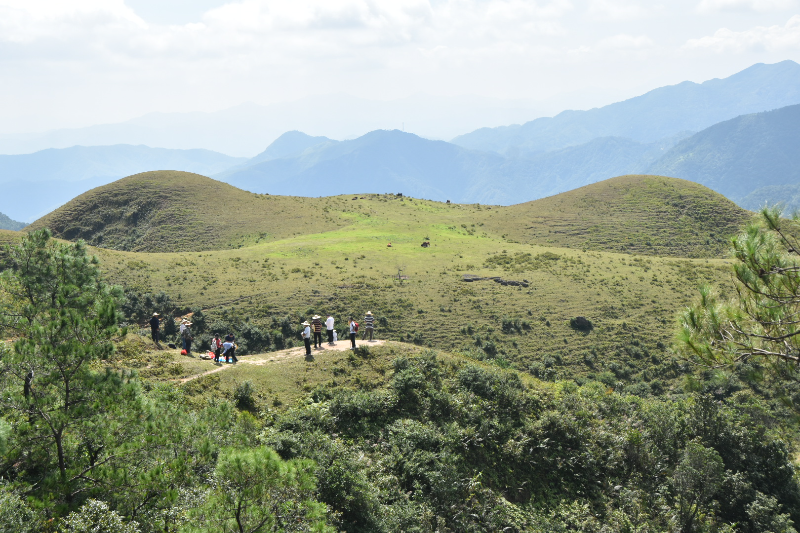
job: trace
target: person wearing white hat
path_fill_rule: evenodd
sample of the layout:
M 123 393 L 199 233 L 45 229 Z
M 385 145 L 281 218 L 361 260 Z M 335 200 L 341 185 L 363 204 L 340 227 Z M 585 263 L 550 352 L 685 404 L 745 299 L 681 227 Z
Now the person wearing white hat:
M 189 356 L 191 349 L 191 344 L 193 340 L 193 336 L 190 327 L 193 324 L 190 322 L 186 322 L 182 334 L 182 338 L 184 342 L 184 349 Z
M 373 341 L 374 325 L 374 317 L 371 311 L 368 311 L 364 319 L 364 324 L 365 328 L 362 336 L 362 340 L 366 339 L 367 336 L 369 336 L 369 341 Z
M 314 348 L 317 349 L 317 348 L 322 349 L 322 326 L 321 317 L 318 315 L 314 315 L 312 318 L 312 324 L 314 344 Z
M 160 326 L 159 313 L 154 312 L 149 322 L 151 329 L 151 333 L 152 339 L 157 347 L 161 349 L 159 341 L 159 332 Z
M 303 339 L 306 351 L 306 355 L 309 356 L 312 354 L 311 349 L 311 330 L 309 321 L 304 321 L 301 325 L 305 327 L 301 335 Z

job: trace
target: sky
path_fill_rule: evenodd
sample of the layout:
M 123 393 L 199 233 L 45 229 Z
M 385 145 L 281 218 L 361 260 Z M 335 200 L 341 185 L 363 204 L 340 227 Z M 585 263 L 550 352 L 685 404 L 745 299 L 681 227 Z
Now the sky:
M 290 0 L 0 0 L 0 133 L 10 134 L 118 122 L 153 112 L 217 111 L 248 102 L 265 105 L 293 101 L 312 95 L 343 94 L 378 100 L 393 100 L 421 94 L 448 97 L 470 95 L 501 100 L 557 102 L 562 108 L 583 109 L 631 97 L 663 85 L 728 76 L 757 62 L 800 61 L 800 0 Z

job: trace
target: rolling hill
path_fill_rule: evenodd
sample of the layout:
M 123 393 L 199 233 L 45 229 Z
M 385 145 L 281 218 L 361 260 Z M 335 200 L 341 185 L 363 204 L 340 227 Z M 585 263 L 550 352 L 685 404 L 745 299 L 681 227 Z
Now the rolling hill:
M 752 215 L 721 195 L 701 185 L 687 181 L 659 176 L 634 175 L 614 178 L 550 197 L 494 210 L 485 223 L 487 228 L 520 242 L 532 244 L 666 256 L 724 256 L 728 237 L 735 234 Z
M 800 103 L 800 65 L 788 60 L 773 65 L 757 64 L 725 79 L 714 79 L 699 84 L 687 81 L 676 85 L 659 88 L 638 97 L 587 111 L 565 111 L 551 118 L 540 118 L 523 124 L 493 128 L 483 128 L 455 138 L 452 142 L 466 148 L 503 153 L 513 151 L 520 154 L 531 155 L 585 143 L 599 137 L 618 136 L 640 142 L 649 143 L 687 131 L 699 131 L 719 122 L 741 115 L 774 109 Z
M 322 202 L 304 198 L 257 195 L 196 174 L 174 171 L 156 171 L 134 175 L 84 193 L 60 208 L 31 224 L 30 229 L 49 227 L 55 236 L 69 240 L 84 239 L 90 244 L 113 249 L 158 252 L 223 249 L 241 246 L 245 244 L 288 237 L 296 234 L 333 229 L 345 224 L 345 217 L 327 214 Z
M 0 155 L 0 186 L 3 192 L 0 202 L 0 211 L 7 213 L 13 218 L 30 221 L 42 216 L 76 196 L 93 188 L 136 173 L 154 170 L 179 170 L 207 175 L 217 173 L 244 162 L 245 158 L 236 158 L 207 150 L 171 150 L 144 146 L 116 145 L 112 146 L 78 146 L 62 149 L 49 149 L 25 155 Z
M 680 142 L 648 168 L 648 172 L 672 176 L 700 183 L 734 200 L 744 199 L 758 188 L 797 185 L 800 181 L 800 104 L 771 111 L 741 116 L 715 125 Z M 771 197 L 748 199 L 748 206 L 760 204 Z

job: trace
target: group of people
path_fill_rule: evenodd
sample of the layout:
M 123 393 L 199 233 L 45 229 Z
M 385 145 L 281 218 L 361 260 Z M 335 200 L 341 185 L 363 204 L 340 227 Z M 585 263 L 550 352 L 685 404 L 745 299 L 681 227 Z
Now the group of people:
M 306 355 L 311 355 L 312 337 L 314 349 L 322 349 L 322 329 L 323 323 L 320 315 L 314 315 L 311 322 L 306 321 L 302 323 L 303 329 L 300 336 L 303 338 L 306 350 Z M 374 334 L 374 316 L 370 310 L 365 314 L 362 341 L 368 337 L 371 342 Z M 335 321 L 330 314 L 324 323 L 327 331 L 328 345 L 335 345 L 338 338 L 334 325 Z M 348 322 L 351 349 L 356 349 L 356 339 L 359 328 L 359 325 L 351 315 Z
M 223 355 L 226 363 L 232 362 L 237 363 L 235 338 L 233 333 L 229 333 L 223 341 L 217 333 L 211 342 L 211 349 L 215 355 L 214 361 L 218 362 Z M 190 355 L 193 339 L 194 341 L 193 333 L 191 329 L 192 324 L 187 318 L 182 318 L 179 330 L 182 347 L 182 354 Z M 154 312 L 149 322 L 151 329 L 151 336 L 158 349 L 163 349 L 160 343 L 160 313 Z
M 220 338 L 220 334 L 216 333 L 211 342 L 211 349 L 214 354 L 214 360 L 217 364 L 220 360 L 220 357 L 224 355 L 226 363 L 237 363 L 238 360 L 235 354 L 236 350 L 235 338 L 233 333 L 229 333 L 224 339 L 224 341 Z

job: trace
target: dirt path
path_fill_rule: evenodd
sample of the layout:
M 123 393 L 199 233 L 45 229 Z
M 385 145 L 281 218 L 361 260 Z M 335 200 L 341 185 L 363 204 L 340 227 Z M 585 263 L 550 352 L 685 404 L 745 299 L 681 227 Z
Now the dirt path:
M 280 351 L 249 355 L 244 359 L 240 358 L 239 363 L 259 366 L 274 362 L 284 362 L 288 360 L 296 359 L 305 357 L 305 347 L 296 347 Z M 335 346 L 330 346 L 325 343 L 321 349 L 316 349 L 312 348 L 312 355 L 318 356 L 331 351 L 341 352 L 349 350 L 350 346 L 349 341 L 343 341 L 339 340 Z M 199 378 L 208 375 L 226 370 L 236 365 L 222 363 L 221 365 L 199 374 L 178 380 L 179 383 L 185 383 Z M 385 340 L 357 341 L 357 346 L 380 346 L 384 344 Z M 212 361 L 207 361 L 212 365 L 217 365 Z

